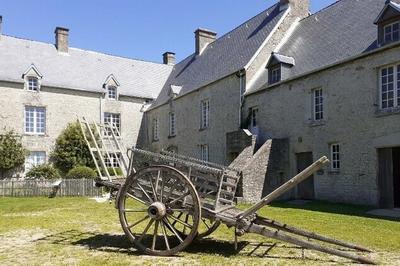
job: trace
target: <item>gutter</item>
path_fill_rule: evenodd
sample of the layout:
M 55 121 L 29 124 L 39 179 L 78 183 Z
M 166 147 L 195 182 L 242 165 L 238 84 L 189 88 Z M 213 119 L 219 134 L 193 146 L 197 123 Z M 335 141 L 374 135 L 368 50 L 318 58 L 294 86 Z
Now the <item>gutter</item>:
M 394 48 L 400 47 L 400 42 L 378 48 L 362 54 L 356 55 L 334 63 L 315 69 L 298 75 L 293 77 L 271 85 L 267 84 L 256 90 L 247 92 L 244 96 L 247 96 L 261 92 L 265 90 L 269 90 L 284 84 L 297 80 L 316 73 L 348 63 L 377 53 Z

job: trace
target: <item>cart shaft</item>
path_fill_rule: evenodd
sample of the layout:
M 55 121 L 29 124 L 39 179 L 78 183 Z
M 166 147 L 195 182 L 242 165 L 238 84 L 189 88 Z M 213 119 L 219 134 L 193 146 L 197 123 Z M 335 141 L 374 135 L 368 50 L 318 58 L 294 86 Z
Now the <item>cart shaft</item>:
M 265 197 L 259 202 L 251 207 L 241 214 L 240 214 L 238 218 L 241 219 L 245 218 L 257 212 L 257 211 L 285 193 L 296 186 L 300 183 L 308 178 L 313 174 L 323 167 L 325 164 L 329 162 L 328 158 L 325 156 L 318 160 L 294 177 L 272 192 Z

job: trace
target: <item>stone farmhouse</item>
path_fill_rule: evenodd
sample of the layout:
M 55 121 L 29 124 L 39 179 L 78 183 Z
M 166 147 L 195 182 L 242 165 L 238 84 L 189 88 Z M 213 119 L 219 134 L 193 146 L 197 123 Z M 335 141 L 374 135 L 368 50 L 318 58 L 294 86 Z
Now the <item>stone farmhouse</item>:
M 68 47 L 68 30 L 60 28 L 56 29 L 56 45 L 28 41 L 2 35 L 0 41 L 0 56 L 6 60 L 0 60 L 0 74 L 2 119 L 0 125 L 13 128 L 22 135 L 24 143 L 32 152 L 27 161 L 33 165 L 44 161 L 58 134 L 76 115 L 89 117 L 97 121 L 111 121 L 119 124 L 126 145 L 136 145 L 156 151 L 164 149 L 223 164 L 230 164 L 243 170 L 243 178 L 239 194 L 247 201 L 257 200 L 323 155 L 330 156 L 331 165 L 300 185 L 285 197 L 305 199 L 316 199 L 373 205 L 389 208 L 400 206 L 400 0 L 341 0 L 314 14 L 309 14 L 309 0 L 280 0 L 274 5 L 219 38 L 215 32 L 201 28 L 195 31 L 195 52 L 176 65 L 173 53 L 164 53 L 164 65 L 110 56 Z

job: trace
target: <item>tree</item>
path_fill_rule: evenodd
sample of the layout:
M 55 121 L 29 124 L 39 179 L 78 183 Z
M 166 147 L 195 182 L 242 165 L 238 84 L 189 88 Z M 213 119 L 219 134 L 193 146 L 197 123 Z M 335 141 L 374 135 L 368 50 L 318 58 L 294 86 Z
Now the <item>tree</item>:
M 78 122 L 69 123 L 57 139 L 54 150 L 51 154 L 50 158 L 56 168 L 58 168 L 62 173 L 66 174 L 73 168 L 77 166 L 86 166 L 92 168 L 94 167 L 94 163 Z
M 25 157 L 27 152 L 23 147 L 19 137 L 15 133 L 15 132 L 11 130 L 7 131 L 6 129 L 5 133 L 0 135 L 0 173 L 3 178 L 4 173 L 15 168 L 23 165 L 25 161 Z

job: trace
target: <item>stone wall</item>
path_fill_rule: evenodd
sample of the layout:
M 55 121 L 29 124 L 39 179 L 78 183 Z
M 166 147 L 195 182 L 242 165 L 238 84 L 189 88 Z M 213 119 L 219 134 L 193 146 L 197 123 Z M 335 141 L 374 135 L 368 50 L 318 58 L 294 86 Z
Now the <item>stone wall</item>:
M 200 150 L 199 145 L 207 144 L 209 147 L 209 160 L 216 163 L 227 164 L 226 151 L 226 133 L 236 131 L 239 127 L 239 108 L 240 94 L 239 77 L 234 74 L 184 96 L 173 99 L 167 104 L 163 105 L 151 110 L 146 113 L 147 125 L 147 136 L 140 139 L 149 139 L 149 143 L 145 147 L 155 151 L 159 151 L 173 146 L 177 152 L 185 155 L 199 158 L 200 154 Z M 210 108 L 209 127 L 205 129 L 200 129 L 201 109 L 201 101 L 206 99 L 210 100 Z M 169 136 L 169 121 L 168 117 L 170 112 L 175 112 L 176 122 L 176 136 L 173 137 Z M 152 141 L 152 122 L 156 117 L 159 121 L 159 141 Z
M 324 155 L 330 156 L 330 143 L 341 143 L 341 167 L 340 172 L 334 172 L 328 167 L 314 178 L 315 194 L 317 199 L 362 204 L 377 205 L 379 201 L 379 190 L 377 184 L 377 148 L 400 146 L 400 109 L 389 112 L 379 111 L 379 80 L 378 75 L 380 67 L 390 64 L 398 64 L 400 60 L 400 48 L 393 48 L 289 82 L 246 96 L 246 107 L 259 106 L 258 123 L 261 132 L 265 133 L 273 138 L 287 138 L 289 142 L 290 177 L 297 173 L 296 162 L 296 153 L 313 152 L 314 161 Z M 324 96 L 324 120 L 317 123 L 312 120 L 312 91 L 316 88 L 322 88 Z
M 56 139 L 69 122 L 76 121 L 77 117 L 86 117 L 89 121 L 101 122 L 103 112 L 121 113 L 121 132 L 125 146 L 131 146 L 136 144 L 142 119 L 142 114 L 141 109 L 143 100 L 129 97 L 120 97 L 119 101 L 104 99 L 103 95 L 99 93 L 95 93 L 46 87 L 42 87 L 40 92 L 33 92 L 24 90 L 24 83 L 18 83 L 0 82 L 0 130 L 8 129 L 12 129 L 18 134 L 22 136 L 23 145 L 30 151 L 45 151 L 48 158 L 53 147 Z M 24 122 L 25 112 L 25 106 L 37 106 L 46 108 L 46 131 L 44 135 L 33 135 L 25 134 Z

